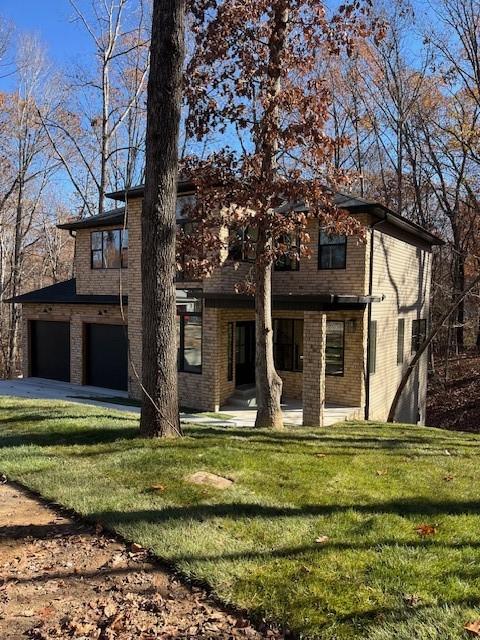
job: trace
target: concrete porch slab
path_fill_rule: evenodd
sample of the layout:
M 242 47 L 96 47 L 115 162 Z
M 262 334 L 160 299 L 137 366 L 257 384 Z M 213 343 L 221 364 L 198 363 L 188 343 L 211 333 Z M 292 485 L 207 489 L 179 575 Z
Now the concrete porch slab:
M 132 412 L 137 414 L 141 413 L 139 407 L 128 404 L 128 394 L 123 391 L 74 384 L 31 377 L 24 379 L 0 380 L 0 397 L 20 397 L 32 399 L 45 399 L 60 400 Z M 220 413 L 228 417 L 219 418 L 215 416 L 181 412 L 180 416 L 182 421 L 188 423 L 206 424 L 214 426 L 229 425 L 236 427 L 254 427 L 256 413 L 255 409 L 244 409 L 239 406 L 227 406 L 221 408 Z M 361 409 L 353 407 L 342 407 L 327 405 L 325 412 L 325 426 L 329 426 L 356 416 Z M 300 402 L 283 405 L 285 425 L 302 426 L 302 406 Z M 126 399 L 125 404 L 121 403 L 122 398 Z M 115 397 L 115 402 L 108 401 Z

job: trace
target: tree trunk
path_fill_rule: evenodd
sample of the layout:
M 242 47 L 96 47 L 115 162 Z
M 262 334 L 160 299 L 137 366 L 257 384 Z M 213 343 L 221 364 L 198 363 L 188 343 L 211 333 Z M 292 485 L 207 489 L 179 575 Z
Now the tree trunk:
M 457 253 L 454 257 L 454 300 L 459 296 L 460 296 L 465 286 L 465 258 Z M 464 351 L 464 334 L 465 312 L 465 306 L 463 298 L 458 306 L 456 315 L 455 340 L 457 354 Z
M 11 298 L 17 297 L 20 281 L 21 262 L 22 254 L 21 250 L 22 238 L 23 206 L 23 188 L 24 184 L 22 176 L 19 180 L 17 203 L 16 210 L 13 256 L 11 279 Z M 10 316 L 10 326 L 6 373 L 8 378 L 12 377 L 16 372 L 16 368 L 18 352 L 18 338 L 19 306 L 15 303 L 11 303 Z
M 154 0 L 151 48 L 151 69 L 148 83 L 145 192 L 142 217 L 142 261 L 143 321 L 142 356 L 143 392 L 140 431 L 143 436 L 150 437 L 181 435 L 178 406 L 177 380 L 176 317 L 176 293 L 175 289 L 176 259 L 175 253 L 176 227 L 175 211 L 177 188 L 179 126 L 181 111 L 181 92 L 184 52 L 185 0 Z
M 266 238 L 264 230 L 259 229 L 257 247 L 257 251 L 255 271 L 256 277 L 255 305 L 256 315 L 256 382 L 257 412 L 255 426 L 279 429 L 283 429 L 283 418 L 280 404 L 282 389 L 282 381 L 275 369 L 273 353 L 273 335 L 271 303 L 272 287 L 272 263 L 265 264 L 264 248 L 268 246 L 273 240 Z
M 271 306 L 272 286 L 272 247 L 273 239 L 266 228 L 268 221 L 268 216 L 267 221 L 259 225 L 256 245 L 255 268 L 256 348 L 256 390 L 257 406 L 256 426 L 278 429 L 284 428 L 281 407 L 282 382 L 275 370 L 273 351 L 273 335 Z M 276 3 L 273 18 L 273 23 L 269 43 L 269 60 L 267 73 L 270 92 L 270 96 L 263 119 L 262 132 L 260 147 L 262 155 L 262 172 L 264 177 L 273 181 L 277 167 L 279 113 L 277 100 L 281 90 L 281 71 L 282 67 L 281 56 L 286 41 L 289 16 L 287 3 Z

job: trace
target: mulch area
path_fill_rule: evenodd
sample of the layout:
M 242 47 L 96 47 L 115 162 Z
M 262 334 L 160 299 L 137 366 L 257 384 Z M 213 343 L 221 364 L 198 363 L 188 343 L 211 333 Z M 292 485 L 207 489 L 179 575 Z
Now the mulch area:
M 255 628 L 248 620 L 221 609 L 202 589 L 186 586 L 176 577 L 166 571 L 138 545 L 127 545 L 102 531 L 69 518 L 11 484 L 1 484 L 0 490 L 0 640 L 45 640 L 67 638 L 104 640 L 211 639 L 242 639 L 285 638 L 283 634 L 264 625 Z
M 445 382 L 445 370 L 443 365 L 439 366 L 435 374 L 431 376 L 429 381 L 426 424 L 429 426 L 458 431 L 480 432 L 480 356 L 476 354 L 467 354 L 451 360 L 449 364 L 448 378 Z

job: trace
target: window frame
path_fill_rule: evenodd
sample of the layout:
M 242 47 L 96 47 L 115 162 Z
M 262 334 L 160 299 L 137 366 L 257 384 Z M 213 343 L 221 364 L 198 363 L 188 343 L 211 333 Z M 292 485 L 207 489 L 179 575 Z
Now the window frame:
M 398 318 L 397 325 L 397 365 L 402 365 L 405 360 L 405 318 Z
M 416 353 L 426 338 L 428 328 L 427 323 L 427 319 L 422 318 L 412 319 L 411 342 L 411 353 L 412 355 Z M 415 326 L 423 327 L 423 332 L 420 328 L 415 333 Z M 421 340 L 418 338 L 423 338 Z
M 327 271 L 342 270 L 346 270 L 347 264 L 347 236 L 341 234 L 337 235 L 333 233 L 331 237 L 341 238 L 344 240 L 341 242 L 331 243 L 327 244 L 322 242 L 322 235 L 328 236 L 329 235 L 320 228 L 319 227 L 318 240 L 318 270 Z M 322 248 L 330 246 L 344 246 L 343 259 L 342 266 L 336 266 L 330 267 L 322 265 Z
M 279 272 L 298 272 L 300 269 L 300 243 L 299 238 L 297 233 L 293 239 L 290 234 L 286 234 L 282 237 L 289 236 L 289 237 L 286 241 L 281 243 L 287 245 L 291 248 L 294 245 L 298 257 L 291 257 L 286 254 L 278 257 L 274 262 L 274 271 Z M 285 264 L 281 265 L 281 261 L 285 261 Z
M 227 382 L 233 382 L 234 376 L 234 344 L 235 322 L 228 322 L 227 329 Z
M 128 228 L 114 228 L 105 230 L 98 229 L 90 232 L 90 266 L 91 270 L 109 270 L 128 269 L 128 232 Z M 107 266 L 105 258 L 105 237 L 111 232 L 118 232 L 119 236 L 119 256 L 120 266 Z M 101 238 L 101 249 L 93 249 L 93 240 L 94 236 L 100 234 Z M 101 254 L 101 266 L 94 266 L 94 254 Z M 127 242 L 125 245 L 124 243 L 124 239 L 126 236 Z
M 300 318 L 274 318 L 273 321 L 274 325 L 273 329 L 274 339 L 274 357 L 275 367 L 278 371 L 282 371 L 296 373 L 303 373 L 303 362 L 304 354 L 299 353 L 300 350 L 295 340 L 296 332 L 295 328 L 298 323 L 301 323 L 302 344 L 303 342 L 304 319 Z M 282 344 L 282 346 L 291 346 L 291 358 L 292 364 L 291 368 L 277 368 L 276 360 L 278 359 L 275 356 L 278 343 L 275 340 L 275 336 L 277 332 L 275 326 L 275 324 L 279 322 L 291 322 L 291 329 L 290 334 L 291 342 L 287 344 Z
M 345 320 L 341 320 L 327 319 L 326 327 L 325 348 L 325 375 L 332 377 L 344 377 L 345 375 Z M 327 353 L 328 345 L 327 346 L 328 338 L 328 327 L 329 323 L 343 324 L 342 337 L 342 352 L 341 350 L 342 357 L 342 361 L 341 372 L 335 373 L 328 373 Z
M 201 311 L 193 310 L 195 311 L 181 310 L 180 312 L 178 308 L 183 302 L 177 298 L 176 303 L 176 317 L 179 321 L 179 338 L 177 346 L 177 372 L 197 375 L 201 375 L 203 370 L 203 352 L 204 342 L 203 319 L 203 302 Z M 200 319 L 201 332 L 200 363 L 196 370 L 190 370 L 185 368 L 185 318 L 191 319 L 192 317 Z M 198 292 L 199 290 L 186 289 L 186 291 Z
M 249 225 L 244 226 L 229 230 L 228 251 L 228 257 L 227 259 L 233 262 L 246 263 L 255 263 L 255 250 L 256 240 L 254 239 L 250 241 L 244 239 L 250 229 Z M 232 255 L 232 249 L 239 249 L 240 257 Z M 232 241 L 231 236 L 232 232 L 236 235 L 236 239 Z M 258 234 L 258 230 L 255 226 L 251 228 Z M 247 248 L 249 242 L 251 246 Z

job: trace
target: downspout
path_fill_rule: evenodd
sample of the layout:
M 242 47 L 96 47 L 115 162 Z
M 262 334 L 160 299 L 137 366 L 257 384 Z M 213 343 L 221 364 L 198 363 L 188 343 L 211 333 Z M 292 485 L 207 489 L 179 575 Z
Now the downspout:
M 77 250 L 76 239 L 77 234 L 75 230 L 70 229 L 69 232 L 70 237 L 74 239 L 74 252 L 72 268 L 71 275 L 73 277 L 75 277 L 76 273 L 75 274 L 76 254 Z
M 365 376 L 365 420 L 369 420 L 370 410 L 370 331 L 372 312 L 372 302 L 369 300 L 368 305 L 367 340 L 367 358 Z M 370 246 L 369 269 L 369 283 L 368 294 L 371 299 L 373 293 L 373 274 L 374 252 L 374 240 L 376 227 L 383 223 L 387 220 L 387 215 L 384 213 L 384 217 L 369 226 L 370 232 Z

